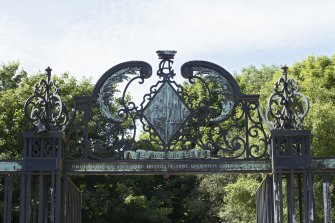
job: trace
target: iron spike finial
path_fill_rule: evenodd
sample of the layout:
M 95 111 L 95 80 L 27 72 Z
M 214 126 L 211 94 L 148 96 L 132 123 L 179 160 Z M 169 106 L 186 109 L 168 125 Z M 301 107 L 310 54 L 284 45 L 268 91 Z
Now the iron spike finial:
M 287 74 L 288 68 L 285 64 L 281 69 L 282 69 L 282 74 L 285 79 L 286 81 L 287 79 Z
M 45 70 L 46 72 L 46 74 L 48 78 L 49 81 L 51 77 L 51 72 L 52 70 L 49 65 Z

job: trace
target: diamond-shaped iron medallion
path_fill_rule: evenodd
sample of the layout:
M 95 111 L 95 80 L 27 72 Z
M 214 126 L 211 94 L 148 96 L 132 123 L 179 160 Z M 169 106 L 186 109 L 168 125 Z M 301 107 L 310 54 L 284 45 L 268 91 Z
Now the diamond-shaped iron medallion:
M 149 102 L 144 109 L 143 114 L 145 118 L 163 142 L 168 145 L 178 131 L 184 124 L 190 112 L 186 105 L 178 95 L 174 88 L 170 84 L 165 82 Z

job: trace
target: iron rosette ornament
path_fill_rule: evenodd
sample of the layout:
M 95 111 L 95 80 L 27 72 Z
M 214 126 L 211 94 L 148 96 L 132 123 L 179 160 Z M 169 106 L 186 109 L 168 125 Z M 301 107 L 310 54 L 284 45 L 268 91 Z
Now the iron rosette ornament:
M 282 77 L 276 82 L 274 87 L 273 92 L 268 101 L 268 107 L 266 111 L 266 120 L 272 129 L 303 130 L 303 121 L 309 109 L 309 104 L 308 100 L 306 96 L 299 92 L 299 86 L 292 78 L 288 78 L 287 75 L 288 67 L 284 66 L 282 69 Z
M 39 84 L 35 85 L 34 95 L 28 98 L 24 106 L 24 111 L 26 116 L 32 125 L 32 129 L 37 133 L 41 133 L 53 131 L 63 131 L 67 125 L 68 119 L 68 115 L 66 107 L 63 103 L 61 98 L 61 94 L 59 89 L 55 81 L 51 80 L 51 73 L 52 69 L 49 67 L 45 70 L 46 72 L 47 79 L 42 79 Z

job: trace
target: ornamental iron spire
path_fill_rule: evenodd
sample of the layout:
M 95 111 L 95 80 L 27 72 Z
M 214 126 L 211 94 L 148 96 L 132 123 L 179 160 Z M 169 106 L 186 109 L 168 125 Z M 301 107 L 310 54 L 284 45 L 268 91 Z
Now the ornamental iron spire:
M 309 103 L 307 98 L 302 93 L 298 92 L 299 88 L 298 84 L 292 79 L 287 77 L 288 72 L 288 67 L 284 66 L 282 69 L 282 76 L 275 84 L 272 95 L 270 97 L 268 103 L 268 107 L 266 111 L 266 120 L 269 125 L 274 129 L 283 129 L 296 130 L 303 129 L 303 120 L 307 113 L 309 108 Z
M 24 106 L 25 115 L 31 123 L 34 130 L 38 133 L 53 131 L 58 131 L 63 130 L 67 122 L 68 116 L 66 108 L 61 99 L 61 95 L 56 82 L 51 80 L 51 73 L 52 69 L 48 66 L 46 70 L 45 68 L 47 78 L 40 81 L 40 83 L 35 85 L 34 95 L 28 98 Z

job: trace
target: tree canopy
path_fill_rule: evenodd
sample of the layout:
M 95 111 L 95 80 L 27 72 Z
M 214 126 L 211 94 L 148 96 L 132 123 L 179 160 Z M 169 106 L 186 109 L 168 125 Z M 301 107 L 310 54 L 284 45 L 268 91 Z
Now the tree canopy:
M 162 176 L 97 176 L 73 177 L 74 181 L 83 192 L 83 222 L 227 222 L 254 222 L 255 216 L 255 193 L 263 177 L 260 173 L 253 175 L 199 175 L 171 176 L 167 178 Z M 310 109 L 304 123 L 305 129 L 312 130 L 312 150 L 313 156 L 333 156 L 335 152 L 335 145 L 332 141 L 335 131 L 335 57 L 319 56 L 310 56 L 306 60 L 296 63 L 289 68 L 289 76 L 295 79 L 299 84 L 301 93 L 305 94 L 309 100 Z M 0 151 L 1 159 L 19 159 L 22 151 L 22 132 L 30 130 L 23 113 L 24 102 L 33 93 L 33 86 L 38 83 L 44 73 L 28 74 L 21 69 L 18 62 L 11 62 L 0 66 Z M 261 110 L 265 111 L 267 99 L 272 92 L 273 85 L 281 75 L 280 67 L 276 65 L 263 65 L 260 67 L 250 66 L 235 75 L 243 93 L 261 94 Z M 73 107 L 73 97 L 79 95 L 90 95 L 94 86 L 88 78 L 80 81 L 66 73 L 55 77 L 61 90 L 63 100 L 69 108 Z M 199 100 L 201 100 L 201 92 L 199 92 Z M 322 214 L 318 214 L 320 221 Z

